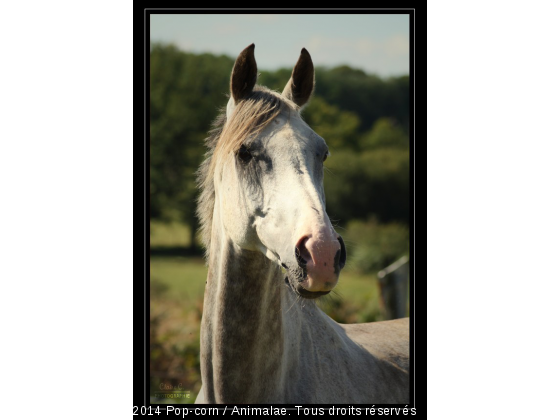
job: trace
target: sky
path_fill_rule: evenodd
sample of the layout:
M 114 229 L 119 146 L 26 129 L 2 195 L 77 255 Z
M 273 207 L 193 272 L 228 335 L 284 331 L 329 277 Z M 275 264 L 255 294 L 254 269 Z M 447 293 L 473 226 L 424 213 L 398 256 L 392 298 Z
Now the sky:
M 295 64 L 303 46 L 308 50 L 316 66 L 332 67 L 344 64 L 384 77 L 405 75 L 409 74 L 409 15 L 404 14 L 213 14 L 151 14 L 150 19 L 150 38 L 152 42 L 173 43 L 182 50 L 197 53 L 208 52 L 227 55 L 234 58 L 248 45 L 255 42 L 255 55 L 259 69 L 274 70 L 281 67 L 292 68 Z

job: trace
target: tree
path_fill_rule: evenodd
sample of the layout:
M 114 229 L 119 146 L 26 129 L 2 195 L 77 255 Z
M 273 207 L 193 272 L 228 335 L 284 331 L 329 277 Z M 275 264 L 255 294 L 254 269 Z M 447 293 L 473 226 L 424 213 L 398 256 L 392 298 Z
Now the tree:
M 382 148 L 386 148 L 409 149 L 409 138 L 405 131 L 399 126 L 397 124 L 395 120 L 391 118 L 379 118 L 374 124 L 371 130 L 366 133 L 362 138 L 360 142 L 360 148 L 363 150 L 370 150 Z
M 334 150 L 357 147 L 357 130 L 360 124 L 358 116 L 351 112 L 341 110 L 335 105 L 330 105 L 322 98 L 317 96 L 312 99 L 307 107 L 303 111 L 302 116 L 309 126 L 326 141 L 330 149 Z
M 409 155 L 408 150 L 403 150 L 386 148 L 356 153 L 348 150 L 335 152 L 325 162 L 325 176 L 324 180 L 327 210 L 330 217 L 345 224 L 352 219 L 359 219 L 363 220 L 376 215 L 381 222 L 398 221 L 407 224 L 409 219 Z
M 173 46 L 152 45 L 150 58 L 150 218 L 162 220 L 182 220 L 191 226 L 191 244 L 195 243 L 194 239 L 197 223 L 195 213 L 196 190 L 195 173 L 203 158 L 204 150 L 204 140 L 213 120 L 217 115 L 218 105 L 225 105 L 229 84 L 229 74 L 233 65 L 233 60 L 224 56 L 218 57 L 208 54 L 196 55 L 182 52 Z

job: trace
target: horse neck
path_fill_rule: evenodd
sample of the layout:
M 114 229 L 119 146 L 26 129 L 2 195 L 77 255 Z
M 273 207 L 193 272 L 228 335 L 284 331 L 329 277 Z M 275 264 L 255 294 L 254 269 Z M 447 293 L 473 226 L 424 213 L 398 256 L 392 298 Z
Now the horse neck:
M 258 401 L 263 395 L 270 395 L 275 391 L 271 387 L 278 386 L 280 382 L 283 346 L 283 331 L 281 293 L 285 287 L 280 268 L 265 257 L 262 253 L 242 250 L 226 237 L 218 222 L 215 220 L 209 258 L 209 269 L 204 302 L 204 311 L 201 329 L 201 365 L 202 379 L 207 402 L 237 401 L 242 402 Z

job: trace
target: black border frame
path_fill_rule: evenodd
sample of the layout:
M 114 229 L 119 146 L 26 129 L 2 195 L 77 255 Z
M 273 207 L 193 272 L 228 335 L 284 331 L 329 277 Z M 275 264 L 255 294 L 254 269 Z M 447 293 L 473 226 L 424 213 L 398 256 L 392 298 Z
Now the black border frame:
M 416 106 L 418 102 L 416 88 L 418 84 L 422 85 L 426 78 L 419 79 L 419 74 L 426 66 L 416 68 L 417 61 L 416 50 L 419 45 L 425 45 L 425 41 L 421 43 L 419 38 L 427 32 L 418 33 L 416 15 L 420 16 L 420 10 L 415 7 L 391 8 L 365 8 L 343 9 L 338 8 L 310 9 L 221 8 L 216 9 L 162 8 L 139 7 L 133 12 L 136 23 L 135 35 L 142 27 L 142 54 L 136 55 L 143 58 L 143 140 L 143 203 L 144 207 L 143 250 L 143 287 L 136 286 L 134 292 L 136 302 L 142 299 L 143 305 L 134 304 L 134 351 L 133 404 L 139 407 L 143 406 L 155 409 L 156 405 L 150 405 L 149 400 L 149 264 L 149 135 L 149 76 L 150 14 L 175 14 L 250 13 L 304 14 L 308 13 L 349 14 L 359 13 L 378 14 L 410 14 L 410 55 L 409 59 L 410 67 L 410 186 L 410 287 L 410 388 L 411 396 L 409 408 L 416 407 L 425 413 L 425 391 L 418 384 L 418 380 L 427 371 L 419 368 L 425 365 L 426 357 L 419 358 L 426 346 L 425 335 L 418 334 L 426 323 L 426 300 L 421 294 L 425 287 L 416 288 L 420 261 L 426 261 L 425 257 L 419 259 L 416 243 L 418 239 L 416 209 L 417 188 L 426 184 L 418 182 L 418 167 L 422 165 L 417 159 L 416 141 L 420 138 L 425 141 L 425 136 L 418 136 L 419 130 L 426 118 L 423 114 L 420 120 L 418 111 L 424 111 Z M 135 36 L 135 48 L 140 51 L 140 36 Z M 375 404 L 376 408 L 392 406 Z M 164 412 L 166 405 L 158 405 Z M 139 103 L 134 110 L 139 114 Z M 424 151 L 426 142 L 422 143 Z M 338 406 L 334 404 L 323 407 Z M 421 22 L 425 21 L 424 13 Z M 426 286 L 423 281 L 420 286 Z M 178 403 L 175 407 L 182 407 Z

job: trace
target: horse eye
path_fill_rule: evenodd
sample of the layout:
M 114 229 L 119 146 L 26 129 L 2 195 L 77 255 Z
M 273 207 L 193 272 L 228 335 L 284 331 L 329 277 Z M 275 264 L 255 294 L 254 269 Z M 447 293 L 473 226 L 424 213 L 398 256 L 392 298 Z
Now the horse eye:
M 246 146 L 244 145 L 243 144 L 237 153 L 238 158 L 244 163 L 248 163 L 251 160 L 252 156 L 250 152 Z

